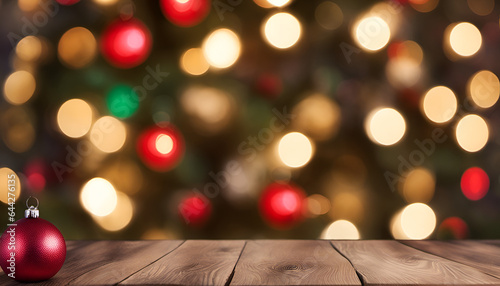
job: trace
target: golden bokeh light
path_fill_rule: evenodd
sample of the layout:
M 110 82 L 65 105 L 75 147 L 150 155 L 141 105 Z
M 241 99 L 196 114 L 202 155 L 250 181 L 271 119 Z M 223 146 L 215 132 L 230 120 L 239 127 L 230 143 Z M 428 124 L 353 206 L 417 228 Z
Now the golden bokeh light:
M 291 0 L 266 0 L 268 3 L 274 7 L 283 7 L 291 3 L 293 1 Z
M 35 131 L 33 115 L 31 113 L 29 109 L 22 107 L 14 106 L 1 113 L 0 114 L 0 129 L 3 129 L 2 138 L 6 146 L 13 151 L 17 153 L 22 153 L 28 151 L 33 147 L 36 135 Z
M 433 122 L 438 123 L 444 123 L 450 121 L 454 116 L 457 110 L 458 104 L 457 99 L 453 91 L 447 87 L 443 86 L 436 86 L 427 91 L 423 97 L 421 106 L 424 113 L 427 118 Z
M 420 45 L 417 43 L 413 41 L 404 41 L 398 45 L 397 52 L 397 57 L 402 58 L 407 58 L 412 60 L 419 64 L 421 64 L 423 60 L 424 56 L 423 51 Z
M 458 123 L 456 127 L 456 139 L 458 143 L 465 151 L 470 152 L 476 152 L 481 150 L 485 146 L 488 141 L 489 137 L 489 132 L 488 125 L 485 120 L 481 117 L 475 114 L 471 114 L 463 117 Z
M 316 216 L 325 214 L 329 212 L 331 207 L 330 201 L 324 196 L 319 194 L 314 194 L 310 196 L 306 199 L 308 211 L 311 215 Z
M 81 99 L 70 99 L 61 105 L 58 111 L 57 116 L 57 122 L 58 126 L 62 133 L 71 138 L 79 138 L 87 134 L 91 127 L 93 120 L 93 116 L 92 107 L 85 101 Z
M 407 174 L 402 185 L 402 193 L 404 198 L 406 202 L 411 203 L 427 203 L 433 198 L 435 190 L 435 185 L 436 183 L 434 174 L 429 171 L 428 169 L 419 167 L 419 168 L 414 169 Z
M 239 37 L 232 31 L 228 29 L 223 28 L 213 31 L 204 41 L 202 47 L 203 53 L 205 58 L 210 65 L 216 68 L 227 68 L 233 65 L 238 59 L 240 55 L 241 51 L 241 45 Z
M 41 0 L 19 0 L 17 1 L 19 9 L 24 12 L 32 12 L 36 10 L 38 8 L 40 8 Z
M 405 207 L 401 213 L 400 221 L 401 225 L 401 229 L 404 234 L 409 239 L 424 239 L 430 236 L 433 232 L 436 226 L 436 217 L 434 211 L 430 207 L 425 204 L 421 203 L 415 203 L 409 205 Z
M 301 35 L 301 25 L 297 18 L 290 14 L 284 12 L 280 12 L 275 14 L 270 17 L 264 22 L 261 30 L 264 38 L 270 45 L 276 48 L 281 49 L 286 49 L 291 47 L 295 45 L 299 39 Z
M 112 184 L 108 181 L 102 178 L 93 178 L 86 183 L 83 187 L 80 193 L 80 201 L 83 206 L 87 211 L 93 215 L 98 216 L 106 216 L 112 213 L 115 209 L 117 205 L 117 194 L 115 189 Z
M 331 202 L 332 207 L 329 215 L 333 220 L 343 219 L 357 223 L 363 221 L 365 210 L 363 203 L 360 198 L 360 196 L 350 191 L 354 191 L 354 186 L 338 186 L 343 190 L 340 193 L 333 195 Z
M 13 202 L 12 199 L 15 201 L 19 199 L 21 192 L 21 186 L 19 178 L 17 174 L 9 168 L 4 167 L 0 169 L 0 181 L 2 182 L 0 185 L 0 201 L 6 204 L 10 203 L 9 202 L 9 198 L 11 198 L 10 202 Z
M 360 239 L 360 235 L 358 230 L 354 224 L 346 220 L 337 220 L 329 225 L 322 233 L 320 238 L 323 239 L 346 240 L 356 240 Z
M 430 12 L 434 10 L 437 6 L 439 2 L 439 0 L 413 0 L 409 1 L 411 6 L 417 11 L 424 13 Z
M 254 0 L 254 3 L 263 8 L 271 8 L 275 7 L 266 0 Z
M 467 0 L 467 3 L 470 9 L 476 14 L 480 16 L 485 16 L 490 14 L 494 9 L 495 5 L 495 1 L 493 0 Z
M 217 133 L 226 127 L 231 121 L 234 114 L 235 105 L 230 95 L 223 91 L 215 88 L 200 86 L 191 86 L 183 92 L 180 99 L 180 103 L 184 111 L 189 115 L 195 127 L 201 132 L 209 134 Z
M 323 28 L 329 30 L 334 30 L 341 26 L 344 16 L 342 11 L 340 7 L 335 3 L 331 1 L 324 1 L 317 6 L 315 10 L 315 18 L 319 25 Z
M 26 71 L 16 71 L 9 75 L 4 84 L 4 96 L 6 101 L 14 105 L 19 105 L 24 103 L 28 101 L 33 95 L 35 91 L 36 87 L 36 82 L 34 76 L 30 72 Z
M 93 0 L 93 2 L 99 5 L 106 6 L 110 6 L 115 4 L 120 0 Z
M 472 56 L 478 52 L 482 44 L 482 37 L 480 32 L 477 27 L 470 23 L 466 22 L 455 24 L 451 24 L 447 29 L 446 35 L 449 35 L 447 40 L 452 51 L 459 56 L 466 57 Z
M 366 133 L 371 140 L 375 143 L 382 145 L 387 146 L 395 144 L 401 140 L 404 135 L 406 131 L 406 125 L 405 121 L 403 117 L 397 110 L 390 108 L 383 108 L 374 110 L 369 114 L 365 120 L 365 129 Z
M 399 88 L 408 88 L 413 86 L 417 84 L 420 80 L 422 71 L 420 65 L 417 61 L 407 57 L 397 57 L 388 61 L 386 67 L 386 74 L 387 78 L 392 85 Z
M 201 75 L 208 71 L 210 65 L 206 60 L 204 56 L 201 48 L 191 48 L 185 52 L 181 57 L 180 64 L 182 70 L 186 73 L 192 75 Z
M 108 165 L 106 165 L 106 168 L 99 173 L 99 176 L 105 178 L 109 181 L 119 190 L 129 195 L 132 195 L 140 191 L 143 185 L 144 181 L 144 176 L 139 166 L 132 160 L 126 157 L 122 157 L 124 158 L 119 158 Z
M 310 160 L 313 154 L 313 147 L 311 142 L 306 136 L 301 133 L 297 132 L 291 132 L 282 137 L 279 143 L 278 148 L 278 154 L 281 160 L 285 165 L 289 167 L 296 168 L 301 167 L 307 164 Z
M 473 101 L 476 105 L 482 108 L 488 108 L 494 105 L 498 101 L 500 94 L 500 82 L 498 78 L 495 74 L 487 70 L 483 70 L 478 72 L 472 76 L 468 83 L 468 94 Z
M 17 43 L 16 48 L 16 54 L 21 60 L 29 62 L 34 62 L 40 59 L 42 55 L 43 45 L 41 41 L 38 37 L 32 36 L 27 36 L 22 39 Z
M 389 41 L 391 36 L 390 28 L 387 22 L 380 17 L 376 16 L 369 16 L 363 18 L 354 24 L 354 39 L 359 46 L 363 49 L 367 51 L 377 51 L 385 47 Z
M 127 134 L 125 126 L 122 122 L 115 118 L 110 116 L 105 116 L 98 119 L 94 124 L 90 132 L 90 140 L 97 148 L 103 152 L 107 153 L 111 153 L 119 151 L 125 143 L 127 136 Z
M 300 102 L 293 108 L 292 112 L 295 116 L 292 122 L 292 128 L 309 136 L 315 140 L 322 141 L 330 138 L 337 133 L 340 127 L 341 113 L 339 106 L 329 98 L 321 94 L 312 94 Z
M 93 219 L 97 222 L 99 226 L 108 231 L 112 232 L 121 230 L 125 228 L 129 224 L 133 217 L 134 211 L 133 203 L 129 197 L 125 194 L 120 192 L 116 192 L 117 197 L 117 201 L 115 209 L 109 214 L 105 216 L 100 216 L 92 215 Z
M 87 29 L 82 27 L 75 27 L 65 32 L 59 41 L 58 48 L 58 55 L 61 62 L 69 67 L 77 69 L 85 67 L 91 63 L 97 54 L 97 43 L 95 38 L 91 32 Z
M 401 219 L 402 210 L 400 210 L 393 216 L 390 222 L 390 230 L 392 235 L 394 239 L 409 239 L 409 238 L 404 232 L 402 228 Z

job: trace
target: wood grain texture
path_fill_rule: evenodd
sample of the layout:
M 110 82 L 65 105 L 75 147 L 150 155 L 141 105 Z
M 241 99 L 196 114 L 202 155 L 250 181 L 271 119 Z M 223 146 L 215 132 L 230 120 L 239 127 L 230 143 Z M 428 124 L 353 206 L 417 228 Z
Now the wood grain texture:
M 183 241 L 175 240 L 168 240 L 164 241 L 129 241 L 113 242 L 111 247 L 102 250 L 102 254 L 94 255 L 101 260 L 100 266 L 86 272 L 70 282 L 69 285 L 111 285 L 116 284 L 124 280 L 128 277 L 164 256 L 182 244 Z
M 42 285 L 46 286 L 57 285 L 112 285 L 126 278 L 168 252 L 183 242 L 179 241 L 99 241 L 95 242 L 87 241 L 67 241 L 67 255 L 66 260 L 62 268 L 54 277 L 49 280 L 37 283 L 30 283 L 30 285 Z M 0 277 L 0 285 L 17 285 L 19 284 L 4 275 Z M 143 250 L 146 255 L 154 255 L 151 257 L 140 257 Z M 135 261 L 130 258 L 136 258 Z
M 401 241 L 405 244 L 420 250 L 440 256 L 478 269 L 483 272 L 491 275 L 500 278 L 500 247 L 479 242 L 473 241 Z
M 138 272 L 119 284 L 128 285 L 225 285 L 231 275 L 245 244 L 245 241 L 221 241 L 191 240 L 186 242 L 166 256 Z
M 456 285 L 500 285 L 500 280 L 489 275 L 485 274 L 474 268 L 433 255 L 423 252 L 402 244 L 396 241 L 331 241 L 332 245 L 337 249 L 352 263 L 354 267 L 361 276 L 365 285 Z
M 233 279 L 230 285 L 362 285 L 350 263 L 343 257 L 326 241 L 286 240 L 261 240 L 259 241 L 249 241 L 246 246 L 236 267 Z

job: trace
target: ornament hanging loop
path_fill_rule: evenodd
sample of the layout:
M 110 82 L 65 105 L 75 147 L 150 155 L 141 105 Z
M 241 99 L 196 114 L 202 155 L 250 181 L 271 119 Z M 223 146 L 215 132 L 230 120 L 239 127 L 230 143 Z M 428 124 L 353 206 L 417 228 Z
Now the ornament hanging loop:
M 38 211 L 39 202 L 37 198 L 35 197 L 30 196 L 27 200 L 26 202 L 27 210 L 25 210 L 25 218 L 38 218 L 39 216 L 39 209 Z M 31 198 L 34 198 L 36 201 L 36 206 L 29 206 L 29 202 Z

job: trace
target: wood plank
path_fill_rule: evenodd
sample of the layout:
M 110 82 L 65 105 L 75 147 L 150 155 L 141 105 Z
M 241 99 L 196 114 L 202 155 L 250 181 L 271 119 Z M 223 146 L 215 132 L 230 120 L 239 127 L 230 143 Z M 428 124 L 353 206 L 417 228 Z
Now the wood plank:
M 140 270 L 169 253 L 183 243 L 183 241 L 175 240 L 167 240 L 163 241 L 119 241 L 113 242 L 113 251 L 103 249 L 100 253 L 94 255 L 107 262 L 92 270 L 88 271 L 69 283 L 71 285 L 113 285 L 119 283 Z M 103 256 L 101 252 L 107 252 Z
M 500 279 L 485 274 L 474 268 L 433 255 L 423 252 L 402 244 L 396 241 L 331 241 L 332 245 L 336 248 L 352 263 L 354 267 L 361 276 L 365 285 L 448 285 L 452 284 L 456 286 L 461 285 L 500 285 Z
M 288 240 L 261 240 L 248 242 L 236 267 L 234 276 L 230 285 L 362 285 L 350 263 L 343 257 L 326 241 Z
M 166 256 L 138 272 L 119 284 L 128 285 L 225 285 L 231 275 L 245 244 L 245 241 L 218 241 L 196 240 L 191 240 L 186 242 Z
M 131 274 L 164 255 L 170 250 L 179 245 L 182 241 L 99 241 L 95 242 L 87 241 L 67 241 L 67 255 L 66 260 L 62 268 L 54 277 L 49 280 L 37 283 L 32 283 L 29 285 L 41 285 L 45 286 L 60 285 L 68 285 L 75 281 L 78 284 L 90 284 L 84 280 L 76 280 L 81 276 L 91 279 L 90 283 L 96 285 L 111 285 L 124 279 Z M 19 285 L 14 281 L 4 275 L 0 278 L 0 285 Z M 119 266 L 121 268 L 115 268 L 103 275 L 101 270 L 110 269 L 114 267 L 107 267 L 108 264 Z M 143 250 L 149 254 L 153 253 L 152 257 L 139 258 Z M 125 266 L 121 261 L 128 261 L 129 265 Z M 137 257 L 137 261 L 130 260 L 130 257 Z M 87 273 L 93 273 L 96 277 L 89 276 Z M 102 283 L 98 280 L 101 279 Z
M 437 255 L 441 257 L 461 263 L 478 269 L 483 272 L 491 275 L 500 278 L 500 247 L 479 242 L 473 241 L 402 241 L 402 243 L 423 251 Z

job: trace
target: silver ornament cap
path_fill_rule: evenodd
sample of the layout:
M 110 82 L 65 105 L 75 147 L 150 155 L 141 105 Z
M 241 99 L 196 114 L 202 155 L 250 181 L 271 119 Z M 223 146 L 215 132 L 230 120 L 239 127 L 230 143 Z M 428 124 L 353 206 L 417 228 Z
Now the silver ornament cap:
M 38 218 L 39 216 L 39 209 L 38 211 L 39 202 L 37 198 L 33 197 L 30 196 L 27 200 L 26 203 L 26 205 L 28 209 L 25 210 L 25 218 Z M 29 202 L 31 198 L 34 198 L 36 201 L 36 206 L 30 205 L 32 206 L 29 206 Z

